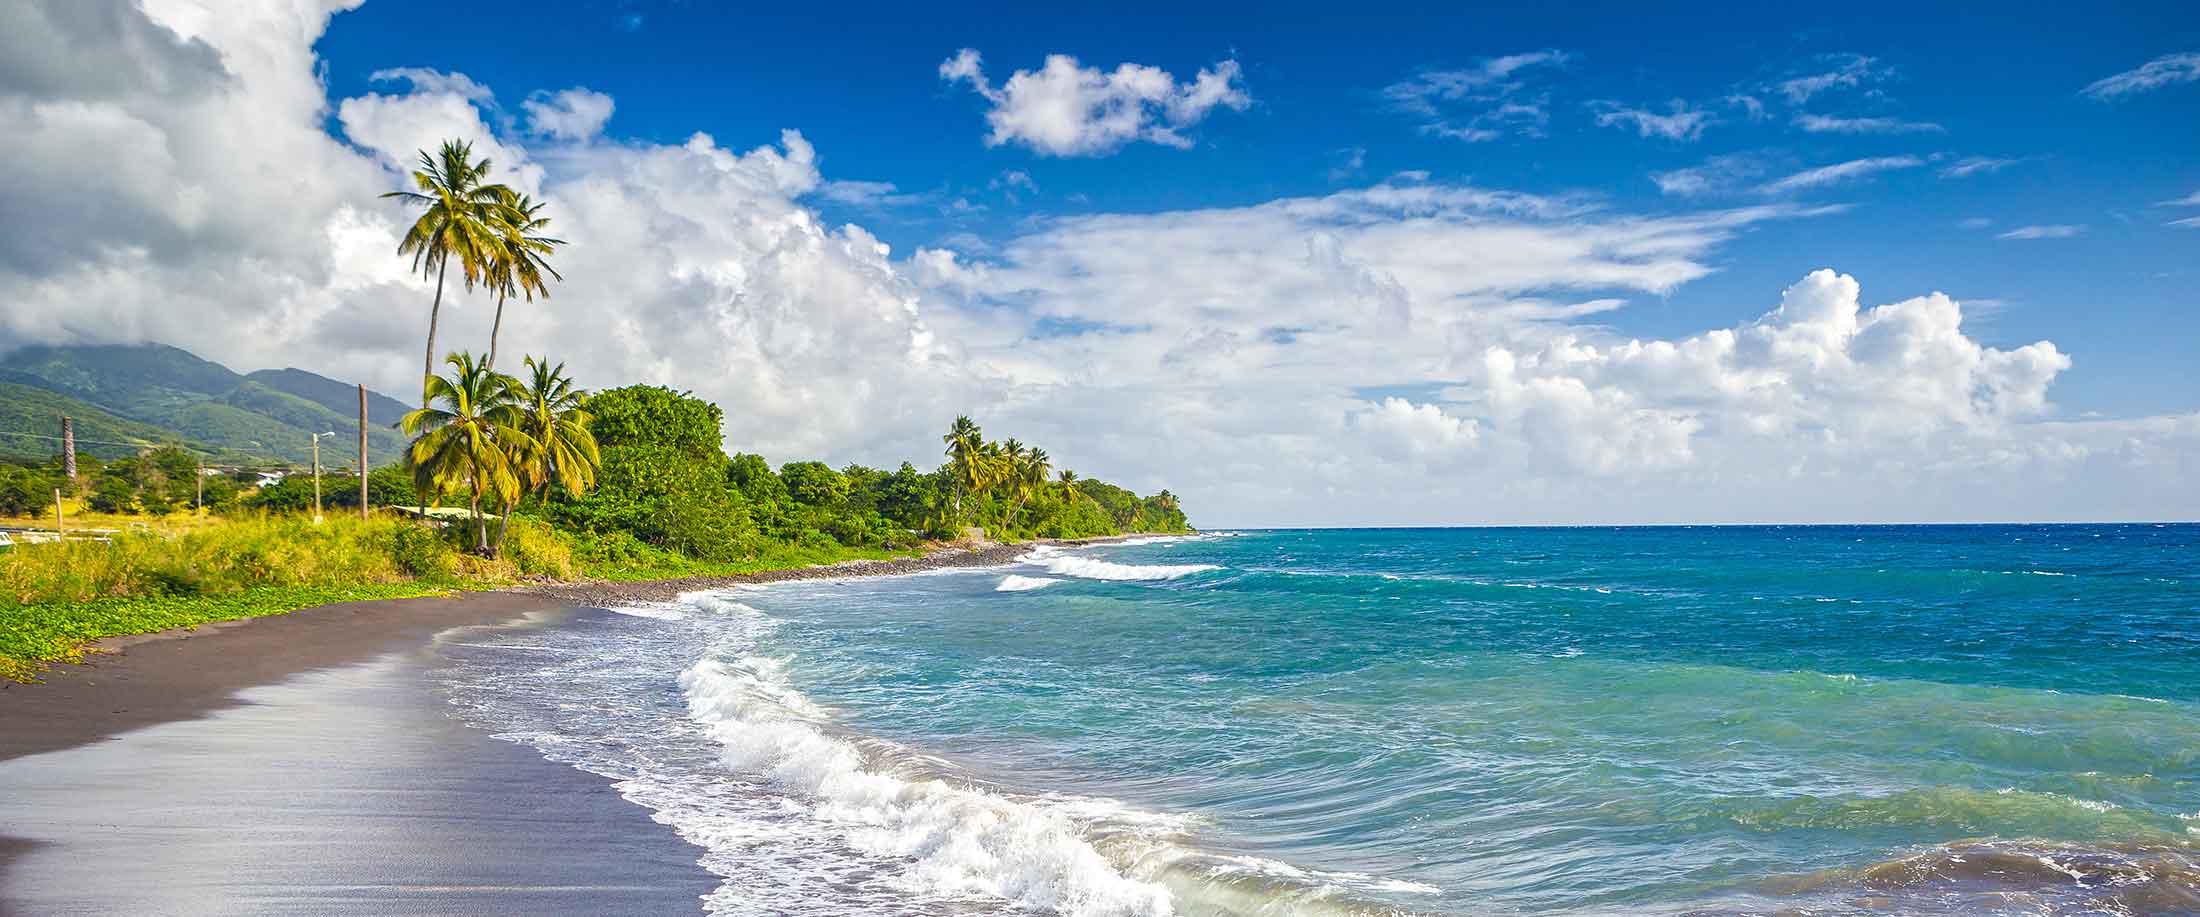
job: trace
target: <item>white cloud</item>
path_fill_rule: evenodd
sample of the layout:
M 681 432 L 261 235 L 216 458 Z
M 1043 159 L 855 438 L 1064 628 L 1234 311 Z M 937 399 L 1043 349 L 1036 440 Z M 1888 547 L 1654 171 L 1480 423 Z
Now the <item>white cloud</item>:
M 1937 123 L 1909 121 L 1888 117 L 1843 118 L 1804 113 L 1796 116 L 1795 124 L 1804 131 L 1814 133 L 1874 134 L 1944 133 L 1946 129 Z
M 1240 67 L 1235 60 L 1223 60 L 1182 83 L 1160 68 L 1126 62 L 1111 72 L 1081 66 L 1075 57 L 1050 54 L 1039 71 L 1016 71 L 997 88 L 985 77 L 979 52 L 966 48 L 939 65 L 939 77 L 951 83 L 966 82 L 988 102 L 989 146 L 1017 143 L 1042 154 L 1057 156 L 1105 156 L 1136 140 L 1180 148 L 1192 145 L 1181 131 L 1199 123 L 1218 107 L 1244 111 L 1252 100 L 1240 82 Z
M 1765 104 L 1755 96 L 1747 93 L 1735 93 L 1725 97 L 1724 102 L 1730 107 L 1742 109 L 1745 118 L 1751 121 L 1759 121 L 1769 116 Z
M 2169 221 L 2165 226 L 2187 228 L 2200 228 L 2200 217 L 2190 217 Z
M 2080 225 L 2051 224 L 2049 225 L 2029 225 L 2016 228 L 1997 235 L 1997 239 L 2016 240 L 2060 239 L 2076 237 L 2084 232 L 2085 227 Z
M 833 193 L 899 193 L 822 175 L 819 154 L 799 132 L 734 145 L 701 133 L 675 144 L 515 133 L 454 73 L 432 87 L 329 100 L 311 51 L 334 8 L 277 2 L 227 4 L 219 18 L 179 3 L 117 1 L 77 58 L 42 56 L 0 78 L 0 214 L 40 213 L 50 231 L 0 233 L 0 343 L 165 340 L 241 368 L 300 365 L 403 395 L 416 380 L 429 289 L 393 251 L 407 211 L 375 195 L 398 185 L 414 150 L 448 136 L 473 137 L 504 180 L 534 184 L 552 204 L 567 281 L 506 317 L 504 348 L 565 359 L 589 386 L 645 382 L 691 389 L 725 407 L 728 446 L 769 456 L 886 463 L 937 456 L 937 430 L 953 413 L 973 413 L 993 432 L 1043 443 L 1070 467 L 1148 491 L 1171 486 L 1204 524 L 2191 517 L 2200 505 L 2200 415 L 2061 421 L 2048 394 L 2071 360 L 2051 342 L 1990 348 L 1965 333 L 1966 307 L 1937 293 L 1867 308 L 1852 278 L 1815 272 L 1781 295 L 1691 304 L 1691 314 L 1724 314 L 1697 333 L 1631 338 L 1604 327 L 1638 298 L 1693 295 L 1738 235 L 1819 212 L 1784 203 L 1649 216 L 1615 211 L 1592 195 L 1536 195 L 1418 179 L 1230 208 L 1032 219 L 995 247 L 894 253 L 859 225 L 829 226 L 804 201 Z M 485 345 L 487 299 L 455 289 L 445 304 L 445 345 Z M 0 11 L 0 36 L 27 30 Z
M 414 92 L 452 95 L 473 103 L 494 104 L 494 96 L 490 89 L 462 73 L 448 73 L 420 67 L 404 67 L 379 70 L 370 74 L 369 79 L 374 82 L 406 82 Z
M 1941 169 L 1939 174 L 1945 178 L 1963 178 L 1978 174 L 1991 174 L 2020 163 L 2019 159 L 1978 156 L 1970 156 L 1961 159 Z
M 1898 156 L 1857 159 L 1801 171 L 1762 186 L 1759 190 L 1768 194 L 1778 194 L 1811 189 L 1839 183 L 1887 171 L 1915 168 L 1923 165 L 1925 161 L 1915 156 Z
M 2200 191 L 2196 191 L 2183 197 L 2157 202 L 2157 206 L 2200 206 Z
M 2118 73 L 2098 80 L 2084 88 L 2081 92 L 2097 100 L 2108 101 L 2173 85 L 2200 80 L 2200 52 L 2169 53 L 2155 58 L 2135 69 Z
M 1421 133 L 1469 142 L 1484 142 L 1512 134 L 1539 138 L 1548 122 L 1549 93 L 1532 89 L 1541 74 L 1565 65 L 1571 56 L 1559 50 L 1542 50 L 1479 60 L 1465 69 L 1425 70 L 1410 79 L 1386 87 L 1382 94 L 1392 107 L 1421 121 Z
M 1650 177 L 1663 194 L 1682 196 L 1698 195 L 1725 192 L 1765 172 L 1767 168 L 1764 157 L 1754 152 L 1714 156 L 1697 166 L 1669 171 L 1651 173 Z
M 1589 106 L 1597 111 L 1595 119 L 1598 126 L 1613 127 L 1632 127 L 1644 138 L 1656 137 L 1679 141 L 1692 141 L 1699 138 L 1706 127 L 1717 122 L 1708 111 L 1690 106 L 1685 100 L 1675 99 L 1668 103 L 1669 113 L 1660 113 L 1645 109 L 1624 107 L 1621 103 L 1606 101 L 1591 102 Z
M 1992 226 L 1994 221 L 1990 218 L 1978 217 L 1964 219 L 1958 222 L 1958 226 L 1966 229 L 1982 229 Z
M 920 203 L 927 199 L 925 195 L 900 192 L 897 186 L 890 182 L 855 180 L 835 180 L 822 183 L 816 192 L 819 196 L 840 203 L 862 207 L 876 207 L 895 206 Z
M 1788 103 L 1799 105 L 1822 93 L 1832 90 L 1859 87 L 1866 83 L 1882 81 L 1894 75 L 1892 68 L 1881 65 L 1875 58 L 1852 53 L 1821 55 L 1814 61 L 1818 65 L 1831 68 L 1804 74 L 1777 82 L 1771 87 L 1787 99 Z
M 521 103 L 528 115 L 530 128 L 540 134 L 567 141 L 586 141 L 599 134 L 612 114 L 615 106 L 610 96 L 580 86 L 552 93 L 536 92 Z

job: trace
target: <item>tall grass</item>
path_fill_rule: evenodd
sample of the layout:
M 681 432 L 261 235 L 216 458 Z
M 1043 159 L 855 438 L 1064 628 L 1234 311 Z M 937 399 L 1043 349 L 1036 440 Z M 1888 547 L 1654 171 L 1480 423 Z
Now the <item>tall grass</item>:
M 492 586 L 522 578 L 567 578 L 575 571 L 565 539 L 537 520 L 514 518 L 503 557 L 487 560 L 455 548 L 452 535 L 404 519 L 332 517 L 320 524 L 295 515 L 247 515 L 186 532 L 124 531 L 109 542 L 77 541 L 19 546 L 0 553 L 0 677 L 26 678 L 40 661 L 78 658 L 83 641 L 225 619 L 282 612 L 334 601 L 428 594 L 448 589 Z

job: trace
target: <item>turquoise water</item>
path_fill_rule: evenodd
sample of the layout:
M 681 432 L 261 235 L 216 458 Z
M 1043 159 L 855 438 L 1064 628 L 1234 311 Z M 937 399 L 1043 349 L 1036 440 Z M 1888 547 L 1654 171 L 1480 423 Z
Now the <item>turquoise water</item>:
M 571 636 L 537 635 L 519 663 L 485 655 L 472 701 L 594 770 L 738 791 L 742 805 L 709 830 L 773 839 L 807 852 L 769 875 L 725 867 L 747 895 L 718 910 L 771 909 L 773 883 L 846 911 L 987 912 L 999 906 L 1069 913 L 1882 913 L 2195 913 L 2200 900 L 2200 527 L 2137 525 L 1276 531 L 1036 554 L 1018 568 L 741 590 L 604 620 Z M 576 715 L 531 713 L 499 700 L 579 687 L 638 708 L 619 729 L 664 720 L 645 740 Z M 648 768 L 618 758 L 639 745 L 655 749 Z M 803 869 L 834 878 L 802 885 Z

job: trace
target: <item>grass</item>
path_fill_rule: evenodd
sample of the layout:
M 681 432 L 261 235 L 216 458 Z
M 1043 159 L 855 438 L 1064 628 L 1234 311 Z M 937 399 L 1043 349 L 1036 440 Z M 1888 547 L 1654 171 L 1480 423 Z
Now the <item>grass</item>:
M 88 601 L 28 604 L 0 603 L 0 677 L 28 683 L 50 662 L 82 662 L 87 643 L 104 637 L 146 633 L 199 624 L 282 613 L 335 602 L 413 597 L 443 593 L 449 589 L 422 581 L 348 586 L 277 586 L 213 596 L 142 596 L 103 598 Z
M 111 542 L 79 541 L 22 546 L 0 552 L 0 677 L 29 682 L 51 662 L 80 662 L 91 640 L 278 613 L 335 602 L 419 596 L 503 586 L 522 580 L 592 579 L 634 581 L 704 575 L 736 575 L 841 561 L 918 556 L 923 551 L 768 543 L 752 558 L 727 562 L 700 561 L 623 536 L 602 537 L 562 532 L 524 516 L 514 517 L 500 559 L 488 560 L 460 550 L 455 541 L 470 538 L 463 525 L 439 532 L 400 518 L 331 515 L 319 526 L 297 515 L 197 516 L 187 511 L 160 518 L 72 516 L 69 527 L 118 529 Z

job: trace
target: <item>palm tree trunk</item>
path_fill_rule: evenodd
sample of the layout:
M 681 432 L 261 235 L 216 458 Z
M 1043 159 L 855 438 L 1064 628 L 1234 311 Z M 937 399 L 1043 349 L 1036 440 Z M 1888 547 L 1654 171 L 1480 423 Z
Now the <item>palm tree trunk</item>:
M 486 555 L 488 551 L 487 532 L 481 509 L 478 475 L 469 475 L 470 497 L 470 506 L 477 537 L 477 545 L 476 550 L 478 554 Z
M 501 325 L 501 317 L 506 298 L 506 294 L 500 291 L 498 297 L 492 328 L 491 340 L 484 369 L 493 369 L 496 357 L 498 336 Z
M 435 343 L 437 335 L 441 299 L 448 258 L 446 254 L 439 262 L 436 291 L 432 306 L 426 346 L 426 355 L 424 361 L 422 408 L 427 408 L 429 404 L 425 382 L 426 377 L 434 375 L 435 355 Z
M 501 547 L 504 542 L 509 519 L 513 509 L 520 505 L 524 497 L 507 507 L 504 514 L 500 519 L 492 544 L 492 558 L 501 552 Z M 538 502 L 540 502 L 549 485 L 547 479 L 537 490 Z
M 431 310 L 424 365 L 422 409 L 429 407 L 426 379 L 434 374 L 434 363 L 435 341 L 445 272 L 447 271 L 447 256 L 439 261 L 436 291 Z M 427 519 L 425 514 L 428 504 L 428 496 L 424 492 L 417 495 L 419 501 L 418 510 L 422 520 Z

